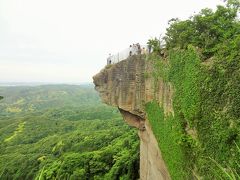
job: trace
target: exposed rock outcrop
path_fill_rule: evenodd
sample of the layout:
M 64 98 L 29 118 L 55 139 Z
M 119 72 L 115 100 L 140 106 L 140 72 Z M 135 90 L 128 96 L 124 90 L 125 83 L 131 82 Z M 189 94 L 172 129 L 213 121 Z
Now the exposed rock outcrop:
M 133 56 L 116 64 L 107 66 L 99 73 L 93 77 L 96 90 L 98 91 L 103 102 L 112 106 L 118 107 L 125 121 L 130 125 L 139 129 L 140 145 L 140 178 L 143 180 L 151 180 L 170 179 L 169 173 L 163 160 L 161 154 L 156 138 L 155 138 L 147 119 L 144 109 L 146 103 L 155 100 L 164 108 L 164 112 L 173 114 L 172 101 L 173 88 L 170 83 L 165 83 L 161 80 L 156 81 L 152 76 L 146 76 L 153 71 L 153 64 L 151 61 L 147 60 L 145 56 L 137 55 L 139 56 Z

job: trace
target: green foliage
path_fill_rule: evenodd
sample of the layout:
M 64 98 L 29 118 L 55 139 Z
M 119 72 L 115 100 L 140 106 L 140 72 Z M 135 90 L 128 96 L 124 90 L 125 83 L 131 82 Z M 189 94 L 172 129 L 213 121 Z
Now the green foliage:
M 232 167 L 227 167 L 227 169 L 225 168 L 213 159 L 212 158 L 208 158 L 215 164 L 216 164 L 216 166 L 220 169 L 222 173 L 225 177 L 226 178 L 230 180 L 236 180 L 240 179 L 240 176 L 235 169 L 230 168 Z M 214 171 L 216 177 L 221 178 L 219 179 L 224 179 L 220 176 Z M 240 165 L 237 166 L 240 168 Z
M 158 107 L 157 103 L 148 104 L 146 110 L 148 118 L 152 126 L 154 134 L 156 135 L 161 150 L 163 154 L 163 157 L 167 164 L 172 178 L 175 179 L 185 179 L 191 175 L 186 173 L 189 169 L 193 169 L 191 161 L 187 160 L 188 157 L 194 158 L 194 153 L 188 153 L 198 146 L 198 144 L 195 139 L 188 135 L 185 131 L 186 126 L 192 126 L 199 113 L 200 106 L 199 101 L 200 97 L 199 86 L 200 81 L 199 77 L 200 65 L 200 60 L 194 48 L 190 46 L 187 51 L 176 50 L 169 52 L 169 60 L 167 61 L 158 56 L 151 56 L 155 66 L 153 73 L 153 76 L 157 84 L 159 78 L 162 78 L 166 82 L 171 81 L 174 85 L 175 89 L 174 102 L 174 106 L 175 116 L 165 116 L 162 108 Z M 171 151 L 169 151 L 169 147 L 171 147 Z M 179 167 L 182 170 L 179 172 Z
M 149 120 L 152 127 L 153 132 L 155 135 L 158 142 L 164 159 L 166 163 L 172 179 L 187 179 L 188 176 L 185 168 L 186 166 L 185 160 L 180 143 L 181 139 L 180 138 L 182 133 L 181 126 L 181 125 L 173 116 L 165 117 L 163 109 L 159 107 L 157 103 L 155 103 L 157 102 L 147 103 L 146 108 L 147 116 Z
M 161 50 L 160 43 L 160 41 L 156 38 L 152 39 L 149 39 L 147 43 L 147 45 L 148 45 L 150 49 L 152 49 L 154 53 L 160 54 Z
M 228 7 L 234 10 L 234 11 L 238 11 L 240 7 L 240 1 L 238 0 L 225 0 L 223 1 L 227 2 L 227 7 Z
M 169 80 L 174 83 L 174 86 L 176 90 L 175 95 L 175 107 L 177 111 L 181 111 L 182 115 L 186 119 L 190 122 L 189 123 L 194 121 L 194 119 L 198 116 L 200 109 L 200 73 L 200 59 L 196 51 L 193 47 L 189 46 L 188 50 L 183 51 L 179 50 L 175 50 L 170 52 L 169 59 L 171 66 L 169 73 Z M 181 110 L 176 108 L 181 107 Z
M 237 174 L 240 174 L 238 165 L 240 161 L 240 154 L 235 146 L 234 142 L 236 142 L 239 146 L 240 142 L 239 132 L 240 126 L 239 120 L 240 118 L 239 109 L 240 103 L 239 94 L 240 90 L 239 83 L 240 73 L 240 68 L 238 64 L 240 63 L 240 57 L 239 55 L 229 61 L 227 56 L 223 57 L 218 55 L 214 61 L 212 67 L 205 67 L 203 70 L 203 85 L 201 91 L 201 100 L 203 104 L 201 107 L 202 115 L 201 121 L 198 122 L 197 126 L 199 133 L 199 138 L 203 143 L 204 152 L 205 156 L 208 156 L 213 159 L 220 164 L 225 168 L 229 168 L 237 170 Z M 206 160 L 203 164 L 202 172 L 206 171 L 209 167 L 209 164 Z M 222 151 L 215 151 L 219 149 Z M 207 136 L 203 135 L 207 133 Z
M 167 30 L 166 37 L 164 38 L 166 42 L 166 47 L 169 49 L 177 47 L 182 49 L 187 48 L 189 44 L 194 46 L 200 48 L 204 60 L 212 56 L 218 52 L 221 47 L 223 43 L 227 43 L 233 39 L 234 39 L 236 34 L 240 32 L 240 24 L 236 22 L 237 13 L 239 12 L 239 2 L 237 6 L 237 1 L 233 2 L 229 1 L 229 6 L 226 7 L 222 6 L 218 6 L 216 11 L 214 12 L 210 9 L 203 9 L 199 14 L 195 15 L 190 19 L 183 21 L 178 20 L 180 19 L 173 19 L 169 22 L 170 26 Z
M 185 156 L 185 171 L 188 171 L 188 169 L 194 170 L 194 165 L 193 160 L 196 160 L 199 149 L 199 143 L 197 139 L 193 135 L 189 135 L 188 130 L 196 131 L 196 124 L 200 116 L 200 107 L 201 103 L 200 94 L 201 69 L 200 64 L 200 59 L 196 50 L 190 45 L 187 50 L 174 50 L 169 52 L 169 60 L 171 67 L 169 73 L 169 80 L 174 84 L 175 92 L 173 103 L 175 115 L 175 120 L 181 123 L 182 132 L 181 137 L 179 144 L 182 148 Z M 189 174 L 189 179 L 192 175 Z
M 166 61 L 166 60 L 156 53 L 154 53 L 150 54 L 147 58 L 148 61 L 151 61 L 154 66 L 154 68 L 152 72 L 148 73 L 148 75 L 152 75 L 149 77 L 154 77 L 155 82 L 156 82 L 161 79 L 163 79 L 166 83 L 169 79 L 169 71 L 170 65 L 169 67 L 169 62 Z
M 171 176 L 175 178 L 176 169 L 180 167 L 183 168 L 183 172 L 194 172 L 185 175 L 188 180 L 194 177 L 206 179 L 238 179 L 240 172 L 240 153 L 238 148 L 240 144 L 240 63 L 240 25 L 239 21 L 236 17 L 239 12 L 239 1 L 228 1 L 226 8 L 223 6 L 218 6 L 215 12 L 209 9 L 204 9 L 198 14 L 185 21 L 181 21 L 175 18 L 171 21 L 165 38 L 168 57 L 164 59 L 158 56 L 152 57 L 155 67 L 152 75 L 157 83 L 157 80 L 162 78 L 166 83 L 172 83 L 174 88 L 174 96 L 173 100 L 174 116 L 165 116 L 163 110 L 156 104 L 147 106 L 147 114 L 169 169 Z M 177 164 L 174 168 L 172 160 L 168 158 L 167 147 L 173 144 L 177 147 L 170 152 L 174 154 L 174 158 L 184 163 Z M 163 122 L 171 124 L 171 118 L 175 127 L 166 134 L 170 137 L 165 137 L 167 129 Z M 175 133 L 179 133 L 179 137 L 175 139 L 173 138 Z M 169 145 L 164 145 L 164 141 L 168 141 Z M 153 116 L 154 112 L 162 112 Z
M 43 163 L 45 167 L 40 171 L 39 176 L 41 175 L 44 179 L 64 179 L 68 178 L 73 179 L 92 179 L 97 177 L 104 179 L 120 179 L 118 178 L 126 174 L 127 179 L 135 179 L 138 177 L 136 173 L 134 173 L 139 171 L 133 171 L 132 167 L 139 167 L 137 159 L 139 154 L 135 152 L 139 149 L 138 142 L 134 141 L 136 137 L 135 131 L 132 131 L 127 134 L 119 137 L 115 139 L 108 145 L 100 149 L 93 151 L 85 151 L 84 153 L 74 152 L 65 153 L 57 159 Z M 126 142 L 128 143 L 128 146 L 125 146 Z
M 0 96 L 0 100 L 4 99 L 3 98 L 3 96 Z
M 126 179 L 137 179 L 139 166 L 139 143 L 136 131 L 127 126 L 122 119 L 117 109 L 109 107 L 101 103 L 97 93 L 94 90 L 92 86 L 73 86 L 58 85 L 54 86 L 20 87 L 0 87 L 0 92 L 4 95 L 5 99 L 1 102 L 0 116 L 0 179 L 38 179 L 42 180 L 47 179 L 119 179 L 123 177 Z M 14 111 L 9 111 L 9 107 L 22 110 L 18 112 Z

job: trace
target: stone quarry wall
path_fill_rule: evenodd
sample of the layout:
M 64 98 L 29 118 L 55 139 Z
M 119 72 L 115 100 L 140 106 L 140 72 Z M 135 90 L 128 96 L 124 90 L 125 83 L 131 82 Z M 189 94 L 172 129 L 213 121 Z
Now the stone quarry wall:
M 164 112 L 173 114 L 172 99 L 173 89 L 170 83 L 165 83 L 161 80 L 156 81 L 151 77 L 145 76 L 153 71 L 153 65 L 151 61 L 147 60 L 145 56 L 141 55 L 135 55 L 116 64 L 107 66 L 100 72 L 93 77 L 95 88 L 98 91 L 103 102 L 112 106 L 118 107 L 125 121 L 130 125 L 139 129 L 140 145 L 140 179 L 145 180 L 150 180 L 171 179 L 161 154 L 157 141 L 151 129 L 151 126 L 146 117 L 144 109 L 146 103 L 155 100 L 164 108 Z

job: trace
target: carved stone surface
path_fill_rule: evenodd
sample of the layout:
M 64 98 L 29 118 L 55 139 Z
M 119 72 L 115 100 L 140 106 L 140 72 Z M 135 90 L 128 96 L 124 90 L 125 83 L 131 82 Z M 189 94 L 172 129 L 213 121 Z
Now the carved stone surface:
M 134 55 L 125 60 L 113 65 L 107 66 L 99 73 L 93 77 L 95 88 L 98 91 L 103 102 L 112 106 L 118 107 L 125 121 L 130 125 L 139 129 L 140 145 L 140 179 L 145 180 L 151 180 L 170 179 L 169 173 L 163 160 L 161 154 L 157 141 L 152 131 L 145 114 L 144 107 L 146 103 L 156 100 L 163 109 L 166 114 L 174 114 L 172 104 L 173 89 L 170 83 L 166 83 L 161 80 L 154 80 L 153 76 L 147 76 L 147 74 L 151 74 L 154 70 L 152 61 L 146 60 L 145 56 L 137 55 L 139 56 Z

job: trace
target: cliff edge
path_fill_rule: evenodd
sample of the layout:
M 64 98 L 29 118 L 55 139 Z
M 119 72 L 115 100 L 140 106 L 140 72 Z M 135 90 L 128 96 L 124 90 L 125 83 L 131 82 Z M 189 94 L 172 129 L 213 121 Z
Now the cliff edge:
M 156 139 L 152 131 L 152 127 L 148 121 L 145 110 L 145 105 L 149 102 L 156 100 L 159 104 L 164 109 L 164 113 L 173 114 L 172 99 L 173 89 L 170 83 L 164 83 L 161 79 L 156 82 L 153 77 L 148 77 L 148 73 L 153 72 L 153 63 L 146 59 L 146 56 L 140 55 L 135 55 L 116 64 L 108 65 L 100 72 L 93 77 L 95 88 L 98 91 L 103 102 L 112 106 L 118 107 L 125 121 L 130 125 L 139 129 L 140 145 L 140 179 L 144 180 L 165 179 L 171 179 L 160 150 Z

